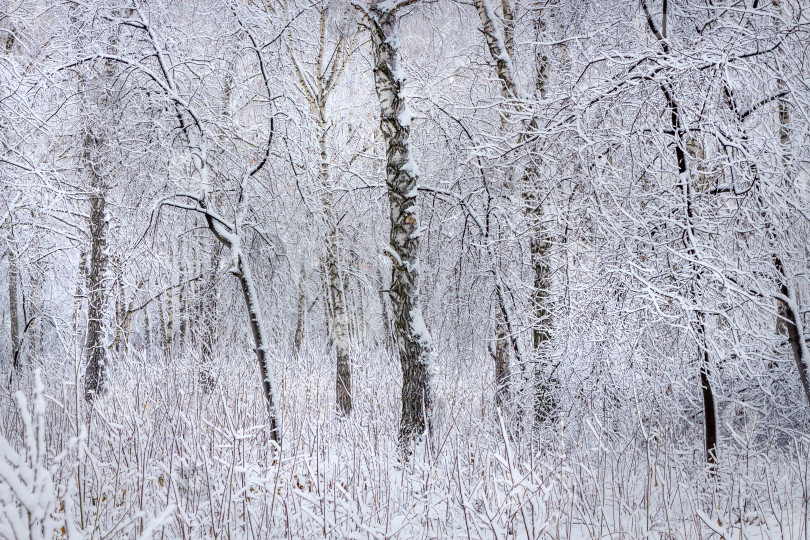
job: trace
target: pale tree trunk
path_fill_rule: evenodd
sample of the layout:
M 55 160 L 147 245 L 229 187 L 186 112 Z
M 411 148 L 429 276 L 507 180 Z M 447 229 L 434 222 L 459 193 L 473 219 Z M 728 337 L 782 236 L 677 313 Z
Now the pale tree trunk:
M 127 307 L 124 283 L 123 268 L 120 260 L 116 260 L 115 265 L 117 272 L 116 280 L 117 282 L 117 292 L 115 300 L 115 319 L 116 323 L 115 331 L 114 348 L 117 353 L 125 353 L 127 349 L 127 342 L 128 336 L 125 327 L 127 323 Z
M 339 253 L 338 231 L 336 225 L 336 219 L 329 175 L 329 168 L 326 138 L 326 123 L 321 121 L 319 137 L 319 143 L 321 155 L 320 178 L 323 189 L 323 204 L 326 221 L 326 264 L 333 319 L 331 325 L 333 341 L 336 353 L 336 404 L 338 413 L 345 416 L 350 414 L 352 409 L 352 390 L 348 316 L 344 283 L 339 264 L 340 258 Z
M 158 324 L 160 345 L 161 352 L 165 350 L 167 341 L 165 307 L 165 295 L 161 293 L 158 297 L 157 306 L 158 315 L 157 320 Z M 163 288 L 160 278 L 156 275 L 155 282 L 156 289 L 159 290 Z
M 20 313 L 19 309 L 20 277 L 19 263 L 15 246 L 12 219 L 12 209 L 10 204 L 8 219 L 10 220 L 8 249 L 9 263 L 9 281 L 8 285 L 10 325 L 11 356 L 13 369 L 18 370 L 21 366 L 22 361 L 20 347 Z M 3 53 L 7 55 L 12 53 L 17 33 L 13 26 L 5 27 L 11 19 L 6 17 L 6 21 L 0 22 L 0 27 L 4 30 L 1 44 Z M 11 7 L 5 4 L 4 8 Z
M 494 344 L 491 348 L 491 352 L 495 366 L 495 390 L 494 397 L 495 405 L 501 409 L 508 403 L 510 390 L 509 385 L 510 374 L 509 367 L 510 341 L 506 321 L 506 316 L 503 307 L 498 300 L 496 311 L 495 336 L 495 340 Z
M 302 347 L 306 330 L 306 325 L 307 303 L 305 285 L 306 275 L 304 266 L 302 263 L 300 272 L 297 309 L 297 319 L 296 328 L 294 336 L 294 349 L 297 354 L 301 354 Z
M 310 78 L 306 76 L 292 49 L 288 49 L 299 83 L 299 89 L 309 103 L 317 125 L 318 141 L 320 155 L 319 178 L 323 195 L 321 199 L 326 229 L 325 242 L 326 290 L 324 305 L 329 343 L 334 346 L 336 353 L 336 404 L 338 415 L 347 416 L 352 412 L 352 401 L 351 358 L 349 334 L 349 317 L 344 278 L 341 272 L 340 232 L 337 226 L 337 211 L 333 198 L 333 180 L 330 172 L 327 139 L 329 124 L 327 120 L 327 107 L 328 99 L 342 75 L 354 46 L 355 38 L 348 42 L 343 34 L 339 37 L 333 53 L 327 57 L 327 19 L 329 6 L 320 10 L 318 53 L 314 62 L 314 72 Z
M 423 231 L 419 220 L 418 183 L 418 170 L 410 152 L 410 114 L 406 105 L 404 91 L 404 75 L 400 63 L 399 38 L 397 31 L 397 3 L 375 2 L 365 13 L 371 35 L 373 51 L 375 85 L 381 107 L 381 131 L 387 144 L 386 157 L 386 178 L 390 207 L 390 247 L 386 250 L 393 262 L 391 289 L 394 325 L 403 377 L 400 434 L 401 445 L 406 448 L 416 439 L 431 430 L 431 412 L 433 401 L 430 359 L 432 349 L 431 338 L 423 318 L 419 282 L 419 244 Z
M 202 289 L 197 306 L 197 315 L 196 319 L 200 325 L 200 342 L 202 359 L 199 376 L 204 389 L 209 390 L 214 387 L 216 380 L 213 370 L 214 349 L 216 336 L 216 320 L 217 304 L 216 277 L 219 260 L 219 245 L 212 242 L 210 246 L 210 254 L 207 264 L 204 260 L 200 263 L 204 273 Z
M 79 273 L 75 291 L 73 320 L 72 323 L 73 333 L 78 339 L 79 333 L 79 327 L 82 303 L 85 296 L 85 287 L 87 280 L 87 252 L 85 249 L 81 249 L 79 265 Z
M 88 134 L 85 141 L 85 157 L 91 182 L 91 208 L 89 225 L 91 242 L 89 268 L 87 276 L 88 306 L 88 317 L 86 343 L 87 363 L 85 374 L 85 399 L 90 402 L 104 388 L 107 351 L 105 342 L 106 334 L 104 325 L 108 295 L 106 279 L 108 268 L 107 242 L 108 226 L 106 204 L 107 188 L 105 182 L 93 161 L 93 151 L 99 143 L 92 135 Z
M 363 291 L 362 283 L 358 282 L 355 288 L 352 289 L 352 298 L 354 329 L 355 327 L 355 341 L 358 346 L 362 346 L 365 340 L 366 332 Z
M 531 184 L 536 172 L 529 166 L 523 173 L 524 190 L 522 194 L 528 217 L 536 229 L 530 241 L 530 251 L 534 277 L 531 301 L 533 311 L 532 334 L 536 363 L 534 377 L 534 399 L 535 419 L 540 423 L 553 421 L 557 416 L 555 393 L 558 384 L 552 373 L 553 367 L 548 359 L 552 325 L 550 290 L 551 286 L 551 270 L 549 262 L 551 240 L 543 227 L 543 202 L 533 190 Z M 496 71 L 502 84 L 502 96 L 508 100 L 519 100 L 524 96 L 515 77 L 513 62 L 513 27 L 515 16 L 510 0 L 501 0 L 503 24 L 499 25 L 494 7 L 489 0 L 474 0 L 473 3 L 479 15 L 490 54 L 496 64 Z M 536 56 L 537 69 L 536 92 L 541 99 L 546 96 L 548 75 L 548 58 L 539 52 Z M 538 33 L 546 29 L 542 12 L 537 23 Z M 530 382 L 531 376 L 527 366 L 523 366 L 525 378 Z M 524 130 L 533 126 L 533 120 L 519 127 Z M 502 122 L 508 124 L 504 115 Z
M 173 272 L 174 268 L 174 260 L 173 245 L 170 240 L 168 247 L 168 289 L 164 295 L 166 307 L 165 322 L 165 340 L 164 345 L 166 354 L 170 353 L 172 349 L 174 341 L 174 305 L 173 298 L 175 289 Z
M 328 271 L 328 267 L 324 262 L 324 266 L 322 276 L 322 292 L 324 315 L 327 343 L 327 350 L 331 352 L 334 343 L 333 330 L 333 318 L 332 303 Z
M 390 352 L 393 352 L 393 335 L 391 325 L 391 320 L 388 305 L 388 289 L 383 279 L 383 276 L 378 265 L 376 270 L 377 274 L 377 280 L 379 284 L 379 292 L 378 290 L 384 334 L 383 341 L 385 349 Z
M 189 273 L 187 269 L 186 258 L 183 249 L 183 243 L 180 244 L 178 269 L 179 275 L 178 312 L 179 320 L 178 341 L 179 347 L 185 346 L 188 323 L 188 297 L 190 284 L 186 282 L 189 278 Z

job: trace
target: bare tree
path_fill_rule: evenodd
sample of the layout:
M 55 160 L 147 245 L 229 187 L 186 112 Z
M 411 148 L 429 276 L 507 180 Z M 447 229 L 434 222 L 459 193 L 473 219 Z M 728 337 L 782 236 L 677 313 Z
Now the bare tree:
M 341 234 L 337 224 L 340 218 L 334 198 L 334 180 L 330 171 L 329 132 L 332 123 L 328 108 L 329 98 L 337 86 L 355 47 L 357 34 L 350 35 L 341 27 L 334 44 L 330 43 L 330 30 L 327 23 L 331 11 L 337 11 L 327 3 L 318 8 L 318 30 L 317 52 L 312 63 L 314 72 L 309 73 L 288 43 L 288 50 L 298 81 L 297 87 L 309 104 L 311 113 L 315 123 L 320 160 L 318 174 L 321 191 L 321 202 L 326 230 L 325 239 L 326 256 L 325 262 L 331 311 L 326 314 L 332 319 L 328 324 L 337 359 L 335 391 L 338 414 L 348 416 L 352 409 L 352 363 L 349 339 L 349 310 L 346 294 L 348 287 L 342 266 Z
M 390 206 L 390 247 L 385 250 L 393 263 L 392 277 L 390 290 L 394 315 L 394 330 L 398 346 L 403 378 L 402 397 L 402 413 L 400 423 L 400 442 L 404 447 L 431 430 L 431 410 L 433 403 L 431 376 L 431 337 L 423 318 L 419 285 L 419 242 L 424 232 L 419 222 L 418 189 L 418 168 L 412 157 L 410 146 L 411 115 L 407 107 L 404 91 L 405 76 L 400 59 L 398 24 L 398 14 L 401 9 L 415 2 L 407 0 L 399 2 L 376 2 L 366 6 L 355 5 L 361 12 L 371 35 L 374 63 L 374 80 L 380 103 L 381 131 L 386 143 L 386 181 Z

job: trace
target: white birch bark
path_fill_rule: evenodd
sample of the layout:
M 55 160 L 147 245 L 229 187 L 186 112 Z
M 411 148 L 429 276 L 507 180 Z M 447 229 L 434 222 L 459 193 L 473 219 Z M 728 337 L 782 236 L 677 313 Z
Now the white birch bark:
M 417 438 L 431 430 L 431 410 L 433 403 L 430 357 L 432 350 L 431 337 L 423 318 L 419 282 L 420 269 L 419 256 L 420 239 L 423 233 L 419 218 L 418 187 L 418 169 L 411 155 L 410 143 L 411 115 L 407 107 L 404 86 L 405 77 L 400 61 L 397 12 L 408 2 L 386 2 L 375 2 L 366 9 L 359 7 L 363 12 L 370 31 L 373 51 L 375 85 L 379 99 L 381 114 L 381 131 L 386 142 L 386 178 L 390 207 L 390 244 L 386 252 L 393 262 L 390 292 L 394 315 L 394 328 L 403 376 L 402 399 L 402 412 L 400 424 L 400 442 L 404 449 Z

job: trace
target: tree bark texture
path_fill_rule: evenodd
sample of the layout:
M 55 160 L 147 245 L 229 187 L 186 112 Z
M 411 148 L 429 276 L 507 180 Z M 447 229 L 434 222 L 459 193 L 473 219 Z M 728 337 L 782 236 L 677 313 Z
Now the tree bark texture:
M 108 222 L 106 212 L 106 199 L 107 189 L 104 181 L 92 160 L 93 150 L 98 143 L 93 136 L 88 134 L 85 143 L 85 157 L 91 182 L 91 208 L 89 225 L 91 242 L 89 267 L 87 277 L 88 307 L 88 316 L 86 345 L 87 363 L 85 373 L 85 400 L 92 401 L 104 388 L 107 355 L 104 324 L 108 294 L 106 279 L 108 268 L 107 237 L 108 233 Z
M 410 139 L 411 116 L 407 108 L 404 93 L 404 75 L 400 62 L 396 12 L 391 12 L 387 2 L 379 2 L 371 5 L 367 17 L 372 39 L 375 84 L 381 107 L 381 131 L 387 144 L 386 155 L 386 178 L 390 207 L 390 246 L 387 252 L 393 262 L 391 286 L 394 325 L 403 377 L 400 441 L 404 448 L 431 428 L 430 415 L 433 399 L 430 362 L 431 338 L 424 321 L 420 301 L 419 276 L 419 244 L 423 231 L 419 223 L 418 187 L 418 171 L 410 152 Z
M 21 344 L 20 339 L 19 287 L 20 279 L 20 274 L 18 258 L 13 246 L 9 246 L 9 304 L 11 349 L 12 365 L 15 370 L 20 369 L 22 361 L 20 348 Z
M 344 281 L 340 271 L 340 256 L 338 240 L 338 233 L 330 180 L 325 120 L 319 121 L 320 177 L 323 188 L 323 205 L 327 230 L 326 235 L 326 265 L 333 319 L 331 324 L 332 338 L 336 353 L 336 402 L 337 412 L 344 416 L 350 415 L 352 408 L 352 389 L 348 315 Z
M 269 416 L 269 436 L 271 440 L 280 443 L 281 439 L 280 425 L 276 410 L 276 401 L 272 375 L 270 368 L 268 352 L 269 338 L 266 328 L 253 276 L 248 262 L 242 250 L 240 239 L 237 232 L 232 224 L 227 224 L 216 218 L 208 211 L 205 200 L 199 200 L 198 204 L 205 215 L 208 227 L 219 241 L 230 250 L 234 265 L 231 271 L 239 281 L 248 315 L 252 335 L 254 342 L 254 350 L 257 358 L 263 393 Z

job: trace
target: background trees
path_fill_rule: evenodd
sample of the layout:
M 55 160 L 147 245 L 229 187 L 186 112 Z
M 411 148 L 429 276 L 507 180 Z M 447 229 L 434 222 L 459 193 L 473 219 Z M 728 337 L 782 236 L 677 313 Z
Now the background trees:
M 38 367 L 51 402 L 46 414 L 57 497 L 75 502 L 55 512 L 86 533 L 112 534 L 120 521 L 140 535 L 149 525 L 125 519 L 177 505 L 173 535 L 254 534 L 299 525 L 318 534 L 509 536 L 599 536 L 605 528 L 638 536 L 664 530 L 687 538 L 719 523 L 726 537 L 756 525 L 769 528 L 802 498 L 799 458 L 806 448 L 810 401 L 807 335 L 808 253 L 808 19 L 803 1 L 694 2 L 442 1 L 331 2 L 155 1 L 124 3 L 92 2 L 26 2 L 5 4 L 0 23 L 0 278 L 3 434 L 17 453 L 41 448 L 24 433 L 36 423 L 11 402 L 13 391 L 30 389 Z M 171 460 L 135 469 L 152 458 L 150 425 L 172 427 L 155 441 Z M 119 463 L 130 498 L 108 487 L 112 462 Z M 705 465 L 717 475 L 710 490 L 694 481 Z M 694 509 L 672 501 L 679 488 L 688 490 Z M 397 493 L 386 507 L 380 489 L 393 484 Z M 621 509 L 646 504 L 644 520 Z M 791 496 L 773 504 L 773 489 Z M 427 446 L 412 444 L 430 430 Z

